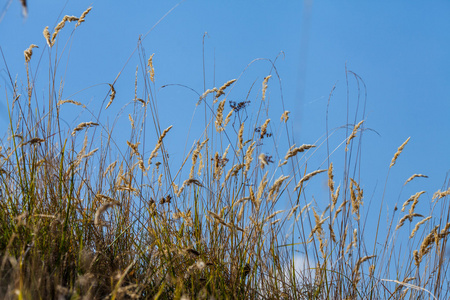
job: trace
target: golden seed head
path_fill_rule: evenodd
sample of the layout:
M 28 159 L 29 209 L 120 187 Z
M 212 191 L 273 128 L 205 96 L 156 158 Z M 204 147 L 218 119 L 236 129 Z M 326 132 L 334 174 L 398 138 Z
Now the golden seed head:
M 262 101 L 264 101 L 266 96 L 266 91 L 268 86 L 267 83 L 268 81 L 271 77 L 271 75 L 267 76 L 266 76 L 263 81 L 262 86 Z
M 87 14 L 91 11 L 92 7 L 90 7 L 84 11 L 78 20 L 77 25 L 76 23 L 75 28 L 77 28 L 81 23 L 85 22 L 85 18 Z
M 397 159 L 410 139 L 410 137 L 408 137 L 406 141 L 399 147 L 397 151 L 394 155 L 390 164 L 390 168 L 395 165 Z
M 31 57 L 33 53 L 32 49 L 34 48 L 38 48 L 38 46 L 34 44 L 31 44 L 24 52 L 25 60 L 27 64 L 31 59 Z
M 288 110 L 284 111 L 284 112 L 281 117 L 280 120 L 285 122 L 286 124 L 287 120 L 288 122 L 289 116 L 290 111 L 286 111 Z

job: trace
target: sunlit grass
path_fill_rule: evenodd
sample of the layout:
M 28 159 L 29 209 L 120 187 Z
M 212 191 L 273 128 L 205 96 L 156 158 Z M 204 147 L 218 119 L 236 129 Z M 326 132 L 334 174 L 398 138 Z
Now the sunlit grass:
M 0 299 L 48 299 L 62 297 L 69 299 L 413 299 L 449 299 L 446 247 L 450 226 L 448 200 L 449 188 L 436 192 L 428 216 L 416 213 L 415 208 L 423 192 L 414 194 L 393 212 L 386 232 L 376 231 L 377 241 L 366 244 L 364 219 L 366 202 L 362 183 L 350 176 L 349 170 L 335 170 L 331 160 L 324 169 L 308 164 L 310 158 L 323 143 L 297 145 L 292 142 L 280 143 L 280 136 L 289 137 L 289 111 L 273 118 L 267 98 L 274 75 L 266 75 L 252 88 L 261 90 L 256 100 L 228 101 L 226 96 L 240 80 L 233 79 L 199 94 L 198 107 L 204 111 L 204 130 L 183 159 L 174 167 L 165 141 L 177 127 L 161 127 L 160 120 L 171 121 L 170 112 L 158 112 L 155 97 L 155 72 L 152 55 L 138 67 L 145 72 L 136 73 L 134 99 L 125 105 L 134 107 L 127 117 L 131 131 L 128 137 L 113 134 L 114 130 L 99 117 L 118 104 L 114 97 L 122 92 L 112 84 L 99 112 L 90 111 L 86 103 L 62 98 L 63 83 L 57 79 L 58 61 L 49 62 L 50 80 L 41 84 L 49 87 L 46 106 L 37 101 L 35 81 L 30 78 L 34 44 L 24 52 L 28 78 L 24 89 L 10 76 L 10 94 L 6 95 L 10 127 L 0 146 L 1 209 L 0 214 Z M 343 153 L 357 152 L 364 120 L 349 125 L 349 136 L 336 148 Z M 47 27 L 44 33 L 50 55 L 58 56 L 58 33 L 69 28 L 67 22 L 84 20 L 84 12 L 81 18 L 65 17 L 51 35 Z M 328 177 L 328 202 L 319 205 L 308 193 L 308 183 Z M 69 106 L 73 110 L 86 112 L 82 121 L 73 126 L 63 120 L 61 110 Z M 407 221 L 414 226 L 404 247 L 396 245 Z M 409 139 L 400 145 L 388 168 L 392 168 L 408 145 Z M 245 108 L 250 105 L 260 108 L 255 115 L 241 119 Z M 358 162 L 345 155 L 345 166 L 358 167 Z M 263 145 L 272 145 L 276 152 L 264 153 Z M 409 182 L 425 175 L 415 173 L 404 184 Z M 387 218 L 380 209 L 378 220 Z M 153 120 L 154 127 L 145 126 L 149 119 Z M 156 139 L 147 138 L 150 132 L 157 135 Z M 334 176 L 341 178 L 338 185 Z

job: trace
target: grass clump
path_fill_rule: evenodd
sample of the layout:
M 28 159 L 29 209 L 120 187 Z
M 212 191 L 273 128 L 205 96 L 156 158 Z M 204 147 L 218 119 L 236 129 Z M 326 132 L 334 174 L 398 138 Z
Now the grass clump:
M 162 127 L 156 107 L 155 72 L 152 54 L 141 66 L 144 76 L 135 80 L 135 98 L 125 106 L 132 106 L 134 112 L 127 115 L 132 127 L 129 137 L 114 136 L 113 129 L 82 102 L 63 98 L 63 85 L 57 85 L 58 62 L 50 63 L 51 74 L 46 109 L 37 102 L 35 82 L 30 79 L 33 44 L 25 52 L 27 84 L 23 91 L 10 75 L 11 94 L 7 94 L 9 129 L 0 146 L 0 173 L 1 195 L 0 206 L 0 298 L 5 299 L 46 299 L 63 297 L 67 299 L 395 299 L 449 298 L 446 247 L 450 227 L 447 189 L 434 194 L 432 208 L 427 216 L 414 212 L 422 191 L 407 199 L 400 212 L 394 211 L 386 233 L 377 232 L 374 246 L 365 239 L 363 183 L 349 176 L 349 167 L 357 168 L 358 164 L 349 159 L 363 128 L 363 121 L 348 126 L 354 130 L 344 141 L 345 170 L 337 175 L 329 156 L 325 167 L 312 169 L 307 165 L 314 151 L 324 143 L 296 145 L 289 138 L 289 111 L 282 112 L 278 128 L 269 112 L 270 74 L 262 80 L 261 96 L 239 102 L 229 101 L 229 112 L 226 98 L 239 80 L 231 79 L 218 88 L 214 87 L 199 94 L 198 105 L 204 109 L 205 121 L 203 130 L 177 168 L 173 167 L 166 141 L 177 128 L 172 126 Z M 47 27 L 44 32 L 49 56 L 58 54 L 58 34 L 68 22 L 77 21 L 76 29 L 83 21 L 90 8 L 80 18 L 65 16 L 51 35 Z M 328 202 L 320 206 L 309 194 L 307 188 L 310 182 L 327 176 Z M 62 119 L 62 109 L 72 105 L 89 117 L 74 127 Z M 408 221 L 415 226 L 404 249 L 394 245 Z M 115 89 L 115 83 L 108 84 L 107 109 L 112 104 L 116 94 L 128 92 Z M 260 107 L 255 117 L 243 118 L 243 111 L 251 104 Z M 393 167 L 410 138 L 398 148 L 389 167 Z M 154 133 L 146 125 L 149 115 L 154 122 Z M 277 148 L 284 135 L 286 150 Z M 406 182 L 425 174 L 414 174 Z M 336 188 L 335 176 L 342 178 Z M 265 152 L 272 144 L 272 153 Z M 146 140 L 153 133 L 154 139 Z

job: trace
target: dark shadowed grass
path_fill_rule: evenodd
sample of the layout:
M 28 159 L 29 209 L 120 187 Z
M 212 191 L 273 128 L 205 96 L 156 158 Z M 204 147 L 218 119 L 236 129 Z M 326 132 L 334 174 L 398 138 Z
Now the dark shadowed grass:
M 202 109 L 204 128 L 181 161 L 172 161 L 167 141 L 176 127 L 160 125 L 170 121 L 170 112 L 159 112 L 156 103 L 153 55 L 147 56 L 139 44 L 140 64 L 137 68 L 134 91 L 117 91 L 114 81 L 108 85 L 108 92 L 99 111 L 91 111 L 87 104 L 63 97 L 63 82 L 59 81 L 59 60 L 49 59 L 49 82 L 34 77 L 30 64 L 33 58 L 33 46 L 25 51 L 27 77 L 23 88 L 11 76 L 6 100 L 9 116 L 9 129 L 0 146 L 1 209 L 0 214 L 0 298 L 8 299 L 179 299 L 448 299 L 448 260 L 446 246 L 450 225 L 447 186 L 434 194 L 429 215 L 416 214 L 415 208 L 423 193 L 419 191 L 393 212 L 386 231 L 377 230 L 375 242 L 365 244 L 365 222 L 367 201 L 358 178 L 352 175 L 359 165 L 361 135 L 364 129 L 364 121 L 356 119 L 344 127 L 347 138 L 338 145 L 329 145 L 330 131 L 325 139 L 301 145 L 293 144 L 288 111 L 274 117 L 269 106 L 268 93 L 271 83 L 278 80 L 276 69 L 248 89 L 258 90 L 257 96 L 237 102 L 225 100 L 239 79 L 200 92 L 196 109 Z M 327 162 L 324 168 L 307 164 L 318 148 L 326 146 L 344 154 L 344 170 L 335 170 L 329 156 L 320 159 Z M 47 29 L 45 36 L 49 58 L 58 57 L 58 32 L 69 28 L 69 22 L 81 23 L 79 18 L 67 17 L 52 31 Z M 112 125 L 102 121 L 121 93 L 134 94 L 134 99 L 123 107 L 132 111 L 129 115 L 119 114 Z M 307 186 L 319 177 L 328 178 L 328 203 L 317 204 L 310 194 Z M 62 118 L 62 110 L 68 107 L 82 113 L 82 120 L 74 125 Z M 130 136 L 115 135 L 114 130 L 119 118 L 129 118 Z M 48 90 L 45 106 L 36 93 L 37 84 L 45 85 Z M 388 168 L 393 168 L 402 151 L 407 148 L 408 139 L 398 148 Z M 413 226 L 406 243 L 399 244 L 405 234 L 405 223 Z M 258 108 L 254 115 L 245 116 L 248 105 Z M 376 211 L 380 225 L 386 217 L 381 209 Z M 407 182 L 424 175 L 415 174 Z

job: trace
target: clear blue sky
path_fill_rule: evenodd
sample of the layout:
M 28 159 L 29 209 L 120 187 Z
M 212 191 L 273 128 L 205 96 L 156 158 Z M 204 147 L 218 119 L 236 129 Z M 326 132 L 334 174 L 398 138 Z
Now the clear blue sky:
M 325 115 L 328 96 L 335 83 L 336 88 L 330 103 L 330 130 L 346 124 L 346 88 L 345 67 L 361 76 L 367 86 L 366 127 L 374 130 L 364 132 L 361 179 L 367 200 L 380 201 L 390 161 L 398 146 L 407 138 L 411 140 L 393 168 L 389 178 L 386 201 L 392 209 L 395 202 L 403 203 L 409 196 L 421 190 L 429 192 L 423 196 L 423 209 L 429 207 L 433 193 L 442 187 L 450 167 L 450 1 L 203 1 L 185 0 L 146 37 L 143 43 L 147 57 L 153 52 L 157 86 L 173 83 L 186 85 L 201 93 L 203 89 L 202 52 L 202 39 L 204 32 L 209 32 L 205 41 L 206 89 L 221 84 L 240 75 L 249 62 L 257 58 L 275 59 L 280 52 L 285 53 L 276 62 L 281 81 L 286 109 L 290 110 L 296 144 L 313 143 L 325 133 Z M 0 43 L 11 73 L 25 81 L 24 50 L 33 43 L 41 47 L 34 50 L 32 66 L 36 67 L 39 57 L 47 52 L 42 32 L 45 25 L 52 29 L 65 14 L 79 16 L 90 4 L 94 8 L 76 32 L 68 50 L 70 54 L 64 92 L 67 97 L 86 87 L 103 84 L 78 94 L 73 99 L 86 103 L 95 110 L 108 91 L 107 83 L 112 82 L 136 46 L 139 34 L 145 34 L 177 1 L 68 1 L 64 7 L 64 1 L 29 1 L 29 17 L 23 20 L 19 1 L 14 0 L 0 24 Z M 185 128 L 190 121 L 197 96 L 184 88 L 158 90 L 161 127 Z M 120 108 L 134 97 L 134 72 L 139 58 L 135 55 L 124 71 L 116 86 L 118 93 L 128 88 L 128 94 L 112 107 L 109 118 L 113 119 Z M 260 80 L 270 72 L 270 64 L 262 61 L 256 63 L 243 75 L 233 94 L 236 100 L 246 95 L 248 87 L 256 79 Z M 7 84 L 3 61 L 0 65 L 0 130 L 6 133 L 7 123 L 4 95 Z M 269 81 L 270 102 L 279 117 L 279 84 L 276 79 Z M 356 103 L 356 81 L 350 79 L 351 124 Z M 401 190 L 404 181 L 414 173 L 429 175 L 428 179 L 417 179 Z M 340 130 L 336 139 L 331 139 L 333 148 L 345 138 L 345 131 Z M 173 143 L 180 137 L 184 141 L 184 132 L 174 130 Z M 326 157 L 319 155 L 312 168 L 317 168 Z M 175 157 L 183 155 L 183 151 L 168 147 Z M 46 66 L 40 66 L 40 75 L 46 78 Z M 72 30 L 74 25 L 66 25 L 65 38 Z M 339 166 L 341 156 L 331 158 Z M 68 115 L 68 123 L 77 125 Z M 44 99 L 45 85 L 41 93 Z

